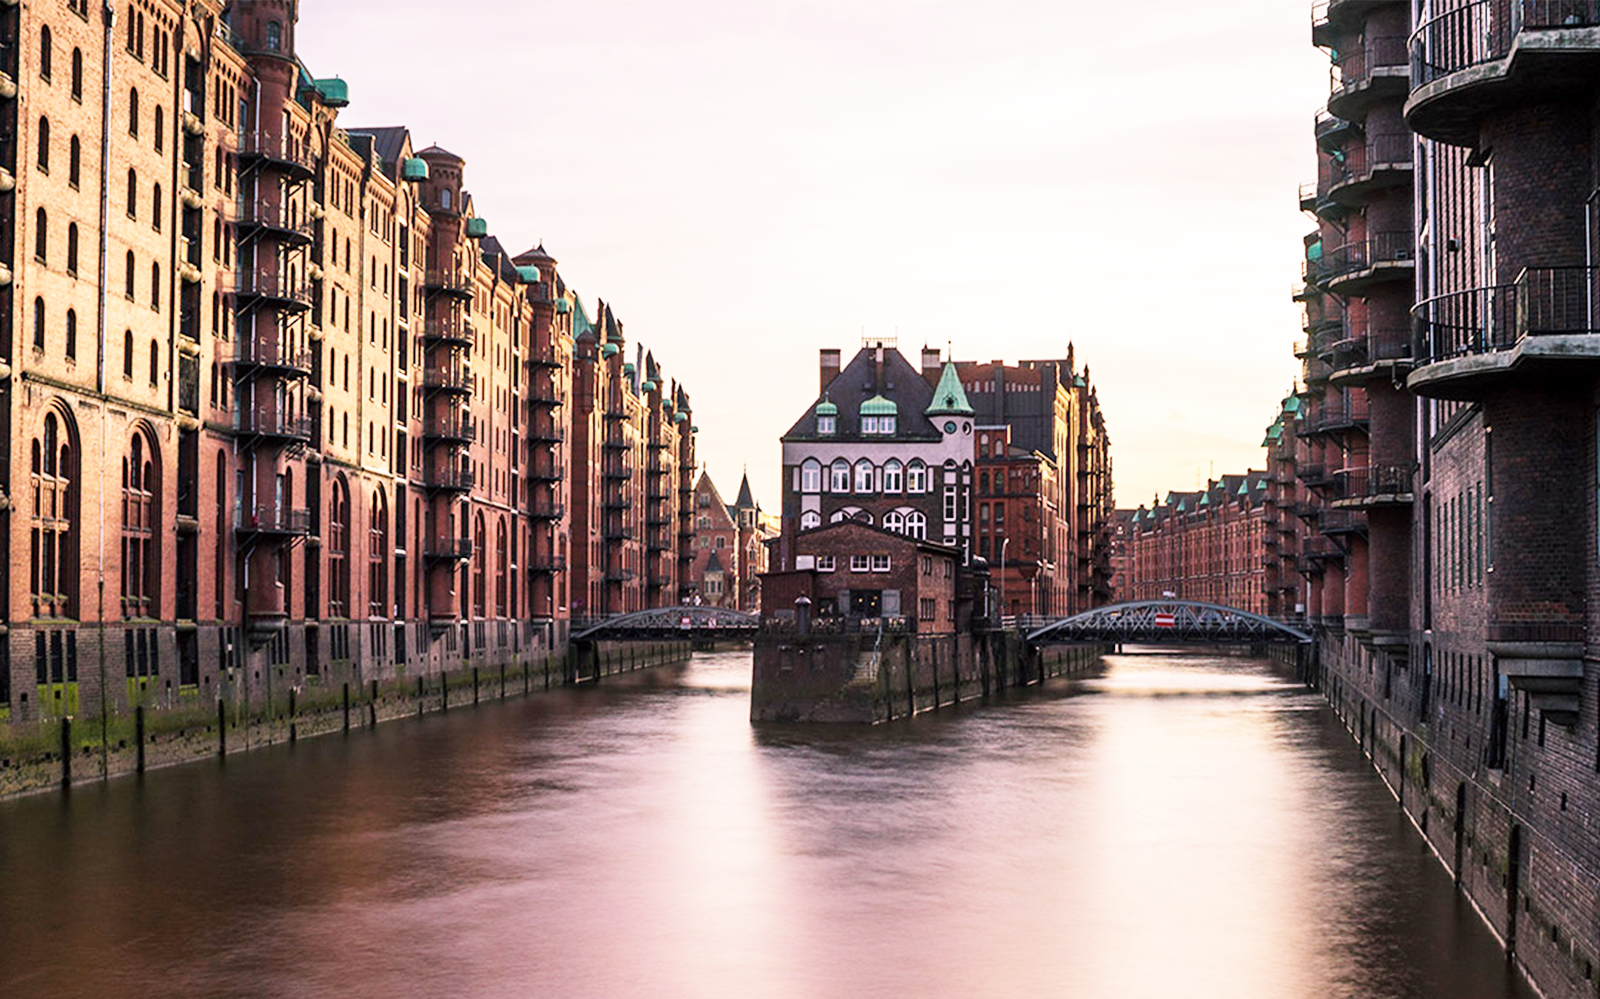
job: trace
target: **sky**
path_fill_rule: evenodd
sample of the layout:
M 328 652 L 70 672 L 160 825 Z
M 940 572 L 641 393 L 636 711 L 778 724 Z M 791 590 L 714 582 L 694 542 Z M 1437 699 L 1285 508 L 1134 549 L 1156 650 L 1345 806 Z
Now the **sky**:
M 418 147 L 435 142 L 466 158 L 466 184 L 491 231 L 514 253 L 542 241 L 586 303 L 610 302 L 631 344 L 643 343 L 692 396 L 700 457 L 729 499 L 747 467 L 759 502 L 779 506 L 780 436 L 816 396 L 818 349 L 857 350 L 863 337 L 895 337 L 912 362 L 924 344 L 950 348 L 958 361 L 1063 357 L 1070 342 L 1091 373 L 1110 434 L 1119 506 L 1263 463 L 1260 443 L 1295 375 L 1299 311 L 1290 298 L 1309 221 L 1297 211 L 1297 185 L 1315 176 L 1311 121 L 1328 88 L 1328 60 L 1309 44 L 1310 4 L 1282 0 L 940 3 L 935 0 L 740 0 L 736 2 L 481 0 L 307 0 L 301 6 L 296 49 L 314 75 L 344 77 L 352 96 L 341 126 L 408 125 Z

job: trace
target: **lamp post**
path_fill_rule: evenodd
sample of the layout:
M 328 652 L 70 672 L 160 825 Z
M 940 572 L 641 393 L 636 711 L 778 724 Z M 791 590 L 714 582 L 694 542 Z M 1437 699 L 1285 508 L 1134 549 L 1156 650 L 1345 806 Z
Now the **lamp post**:
M 1004 601 L 1005 567 L 1005 552 L 1009 542 L 1009 536 L 1003 538 L 999 556 L 1000 585 L 999 589 L 1000 597 L 1000 615 L 1003 620 L 1006 614 L 1006 609 Z

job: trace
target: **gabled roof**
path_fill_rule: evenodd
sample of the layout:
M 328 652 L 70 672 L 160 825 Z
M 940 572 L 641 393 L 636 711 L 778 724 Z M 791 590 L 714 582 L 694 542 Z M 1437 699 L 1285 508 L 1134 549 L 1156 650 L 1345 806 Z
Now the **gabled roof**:
M 932 402 L 924 414 L 930 417 L 954 415 L 972 417 L 975 412 L 968 400 L 954 363 L 946 361 L 938 383 L 934 390 Z
M 403 151 L 407 139 L 408 131 L 405 126 L 381 126 L 379 127 L 351 127 L 344 130 L 351 135 L 362 134 L 372 137 L 374 154 L 379 161 L 384 172 L 393 179 L 400 155 Z
M 874 407 L 892 404 L 892 409 L 885 408 L 883 412 L 897 412 L 898 418 L 894 435 L 873 435 L 873 440 L 920 441 L 937 441 L 943 438 L 925 413 L 933 399 L 933 389 L 922 375 L 896 349 L 884 347 L 881 368 L 876 361 L 875 348 L 865 347 L 840 371 L 806 408 L 802 416 L 783 436 L 783 441 L 817 439 L 817 407 L 825 398 L 837 407 L 837 432 L 827 439 L 847 439 L 859 435 L 864 402 L 881 399 Z M 875 415 L 870 409 L 865 415 Z
M 711 549 L 707 559 L 704 571 L 707 573 L 717 572 L 718 573 L 725 572 L 715 549 Z

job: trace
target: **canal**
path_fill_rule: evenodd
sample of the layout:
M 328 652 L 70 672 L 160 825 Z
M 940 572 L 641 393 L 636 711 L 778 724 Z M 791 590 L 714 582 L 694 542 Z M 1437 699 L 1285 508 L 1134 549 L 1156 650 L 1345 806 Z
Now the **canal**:
M 998 706 L 962 708 L 874 729 L 752 728 L 747 720 L 750 653 L 729 651 L 573 690 L 183 767 L 0 805 L 0 997 L 760 997 L 963 996 L 1493 999 L 1530 996 L 1329 710 L 1260 660 L 1176 654 L 1115 656 L 1096 675 L 1025 691 Z

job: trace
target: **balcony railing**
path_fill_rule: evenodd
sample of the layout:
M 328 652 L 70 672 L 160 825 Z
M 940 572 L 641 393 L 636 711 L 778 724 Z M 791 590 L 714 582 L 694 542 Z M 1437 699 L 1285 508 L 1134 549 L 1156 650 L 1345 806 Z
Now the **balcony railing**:
M 437 269 L 426 272 L 424 283 L 425 289 L 463 296 L 471 296 L 475 289 L 475 281 L 472 275 L 464 272 L 446 269 Z
M 564 516 L 565 512 L 564 504 L 547 501 L 537 501 L 530 504 L 528 508 L 529 515 L 536 519 L 545 520 L 559 520 Z
M 1409 360 L 1412 352 L 1411 337 L 1409 333 L 1397 331 L 1359 333 L 1337 340 L 1330 345 L 1329 353 L 1331 365 L 1338 371 Z
M 473 545 L 470 539 L 464 538 L 435 538 L 430 541 L 427 550 L 427 556 L 432 559 L 439 560 L 462 560 L 471 558 L 473 551 Z
M 310 149 L 297 143 L 285 141 L 255 132 L 240 135 L 238 153 L 242 159 L 264 159 L 290 168 L 295 172 L 308 175 L 315 172 L 316 160 Z
M 288 205 L 281 202 L 274 204 L 253 200 L 241 200 L 235 203 L 236 224 L 244 228 L 266 228 L 288 236 L 299 242 L 308 242 L 314 234 L 314 223 L 309 219 L 291 212 Z
M 305 416 L 287 417 L 274 414 L 262 414 L 247 410 L 236 414 L 235 431 L 242 435 L 248 435 L 283 438 L 292 440 L 311 441 L 315 427 L 314 420 Z
M 425 421 L 423 433 L 425 438 L 463 443 L 473 443 L 475 439 L 475 422 L 468 417 L 459 416 L 455 417 L 434 417 Z
M 297 349 L 281 340 L 269 342 L 243 338 L 235 342 L 235 363 L 239 366 L 258 366 L 309 375 L 312 367 L 312 351 Z
M 564 428 L 560 427 L 536 428 L 528 430 L 527 438 L 531 443 L 544 445 L 549 444 L 555 444 L 564 441 L 566 436 Z
M 242 271 L 236 274 L 235 292 L 238 296 L 268 298 L 309 307 L 313 298 L 310 284 L 303 281 L 290 281 L 287 276 L 274 269 L 260 271 Z
M 1409 133 L 1389 132 L 1371 136 L 1366 143 L 1352 146 L 1342 152 L 1342 160 L 1334 159 L 1327 181 L 1327 192 L 1319 192 L 1319 196 L 1334 196 L 1343 189 L 1371 180 L 1379 170 L 1397 170 L 1409 169 L 1413 162 L 1414 141 Z
M 563 465 L 558 462 L 540 464 L 536 462 L 530 467 L 529 478 L 535 482 L 551 482 L 558 481 L 563 477 L 564 471 Z
M 1371 269 L 1383 264 L 1410 263 L 1414 256 L 1414 234 L 1408 230 L 1372 234 L 1367 238 L 1350 242 L 1326 252 L 1321 262 L 1322 267 L 1318 276 L 1321 281 L 1330 282 Z
M 470 368 L 463 366 L 447 368 L 429 368 L 424 371 L 422 382 L 424 389 L 454 392 L 471 392 L 473 388 L 473 376 Z
M 1410 38 L 1411 86 L 1417 89 L 1451 74 L 1506 57 L 1521 32 L 1600 25 L 1600 0 L 1477 0 L 1439 12 L 1420 23 Z
M 426 484 L 429 489 L 439 491 L 470 492 L 475 486 L 475 475 L 472 469 L 452 467 L 434 468 L 429 469 L 426 479 Z
M 1412 494 L 1415 466 L 1411 464 L 1398 464 L 1343 469 L 1337 472 L 1339 498 L 1349 500 L 1368 499 L 1387 496 L 1408 497 Z
M 533 367 L 560 368 L 564 366 L 563 354 L 553 347 L 534 348 L 528 355 L 528 361 Z
M 451 318 L 447 319 L 432 319 L 425 322 L 423 329 L 423 342 L 435 341 L 453 345 L 471 346 L 474 342 L 474 330 L 471 324 L 460 318 Z
M 1413 307 L 1415 356 L 1424 364 L 1457 357 L 1505 350 L 1516 346 L 1524 337 L 1547 335 L 1584 335 L 1600 333 L 1595 310 L 1600 303 L 1600 268 L 1574 267 L 1525 268 L 1515 282 L 1446 294 L 1425 300 Z
M 530 569 L 535 572 L 542 573 L 552 573 L 566 570 L 568 566 L 568 561 L 566 557 L 553 555 L 535 555 L 530 560 Z
M 287 508 L 272 502 L 260 502 L 253 504 L 247 504 L 235 499 L 233 525 L 236 531 L 298 535 L 308 534 L 310 527 L 310 510 Z

